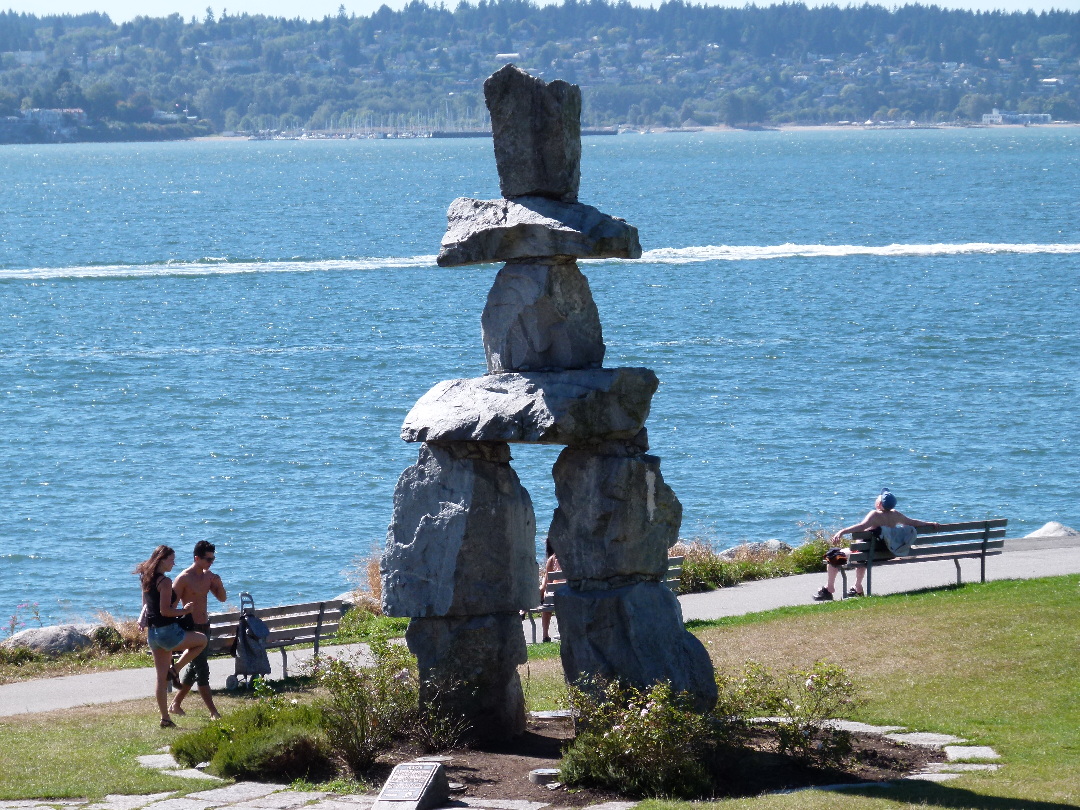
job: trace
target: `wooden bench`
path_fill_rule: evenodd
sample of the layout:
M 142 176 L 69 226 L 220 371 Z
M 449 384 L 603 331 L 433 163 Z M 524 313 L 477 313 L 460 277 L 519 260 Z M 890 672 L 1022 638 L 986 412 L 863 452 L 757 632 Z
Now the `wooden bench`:
M 265 623 L 270 632 L 263 644 L 266 649 L 281 649 L 283 677 L 287 677 L 287 646 L 313 644 L 314 654 L 318 655 L 320 642 L 329 639 L 336 634 L 342 616 L 347 608 L 347 604 L 341 600 L 326 601 L 253 609 L 253 614 Z M 222 613 L 210 614 L 211 638 L 209 645 L 209 655 L 229 655 L 238 629 L 241 610 Z M 245 604 L 242 594 L 241 605 Z
M 557 587 L 566 584 L 565 572 L 559 571 L 552 573 L 546 586 L 542 601 L 539 605 L 524 612 L 530 621 L 533 645 L 537 643 L 537 631 L 535 619 L 535 615 L 554 611 L 554 592 Z M 680 583 L 682 570 L 683 556 L 668 557 L 667 567 L 663 582 L 671 589 L 675 591 Z
M 997 519 L 941 524 L 934 528 L 917 528 L 917 537 L 908 556 L 890 557 L 884 540 L 868 531 L 853 532 L 848 568 L 856 564 L 866 564 L 865 593 L 871 595 L 873 570 L 882 566 L 943 560 L 952 560 L 956 568 L 957 585 L 962 584 L 959 560 L 967 558 L 980 558 L 980 581 L 985 583 L 985 565 L 986 557 L 1002 553 L 1008 519 Z M 842 568 L 844 599 L 848 592 L 846 572 Z

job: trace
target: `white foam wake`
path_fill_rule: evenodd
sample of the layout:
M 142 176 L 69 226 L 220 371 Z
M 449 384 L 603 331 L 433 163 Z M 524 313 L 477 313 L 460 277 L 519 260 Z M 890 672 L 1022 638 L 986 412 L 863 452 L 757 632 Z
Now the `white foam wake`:
M 655 263 L 679 264 L 712 261 L 737 261 L 805 257 L 831 257 L 868 256 L 892 257 L 905 256 L 943 256 L 973 254 L 1080 254 L 1080 244 L 1040 244 L 972 243 L 952 244 L 938 243 L 934 244 L 896 244 L 881 246 L 843 245 L 808 245 L 786 244 L 771 246 L 705 246 L 681 248 L 661 248 L 644 252 L 640 260 Z
M 894 257 L 905 256 L 943 256 L 973 254 L 1080 254 L 1080 244 L 997 243 L 925 244 L 896 244 L 881 246 L 847 245 L 798 245 L 789 243 L 769 246 L 712 245 L 681 248 L 663 248 L 645 251 L 639 261 L 658 264 L 683 264 L 716 261 L 739 261 L 777 259 L 799 257 L 837 257 L 864 256 Z M 401 268 L 436 267 L 435 255 L 420 256 L 324 260 L 297 259 L 284 261 L 231 261 L 227 259 L 209 258 L 191 262 L 170 262 L 143 264 L 88 265 L 51 268 L 0 269 L 0 279 L 42 280 L 72 278 L 124 278 L 216 275 L 250 273 L 388 270 Z M 621 260 L 599 260 L 605 262 Z
M 434 267 L 437 258 L 433 255 L 402 258 L 374 258 L 331 260 L 237 261 L 209 258 L 194 262 L 171 262 L 135 265 L 92 265 L 68 267 L 20 269 L 0 269 L 0 279 L 50 280 L 80 278 L 129 278 L 219 275 L 250 273 L 381 270 L 430 266 Z

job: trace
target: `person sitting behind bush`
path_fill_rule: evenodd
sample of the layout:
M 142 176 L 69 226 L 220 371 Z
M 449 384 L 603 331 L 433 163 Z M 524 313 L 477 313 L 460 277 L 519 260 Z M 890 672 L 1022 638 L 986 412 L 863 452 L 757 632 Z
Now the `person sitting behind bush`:
M 895 495 L 885 487 L 877 497 L 874 508 L 860 523 L 841 529 L 832 536 L 831 541 L 834 545 L 839 545 L 842 535 L 861 531 L 906 525 L 918 528 L 936 528 L 941 524 L 909 518 L 895 509 L 897 501 Z M 834 597 L 836 578 L 840 571 L 840 567 L 830 562 L 827 567 L 828 575 L 827 585 L 821 588 L 812 598 L 817 601 L 831 601 Z M 866 571 L 866 565 L 855 565 L 856 581 L 853 587 L 847 592 L 846 597 L 864 596 L 863 583 Z M 893 556 L 883 544 L 877 544 L 875 551 L 889 557 Z M 851 548 L 843 549 L 846 558 L 850 558 Z

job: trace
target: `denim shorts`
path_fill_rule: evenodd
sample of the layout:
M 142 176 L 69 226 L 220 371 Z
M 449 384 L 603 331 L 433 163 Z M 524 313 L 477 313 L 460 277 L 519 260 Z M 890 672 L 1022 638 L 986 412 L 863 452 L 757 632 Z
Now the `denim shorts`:
M 182 627 L 176 623 L 171 623 L 161 627 L 150 627 L 148 630 L 148 643 L 150 647 L 170 651 L 179 646 L 184 640 L 186 633 Z

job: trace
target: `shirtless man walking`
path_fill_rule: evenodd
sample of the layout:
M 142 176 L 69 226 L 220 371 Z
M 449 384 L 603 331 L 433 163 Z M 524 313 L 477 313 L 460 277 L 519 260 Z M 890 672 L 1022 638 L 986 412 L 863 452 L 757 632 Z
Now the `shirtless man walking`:
M 177 577 L 173 586 L 175 593 L 185 605 L 190 605 L 195 630 L 205 633 L 209 642 L 210 628 L 206 597 L 211 593 L 221 602 L 226 601 L 226 593 L 221 578 L 208 570 L 215 560 L 215 545 L 202 539 L 195 544 L 193 564 L 187 568 Z M 198 685 L 199 694 L 209 710 L 211 719 L 218 719 L 220 715 L 214 703 L 209 683 L 208 644 L 185 670 L 182 679 L 182 686 L 177 690 L 169 710 L 171 714 L 182 715 L 186 714 L 181 705 L 194 684 Z

